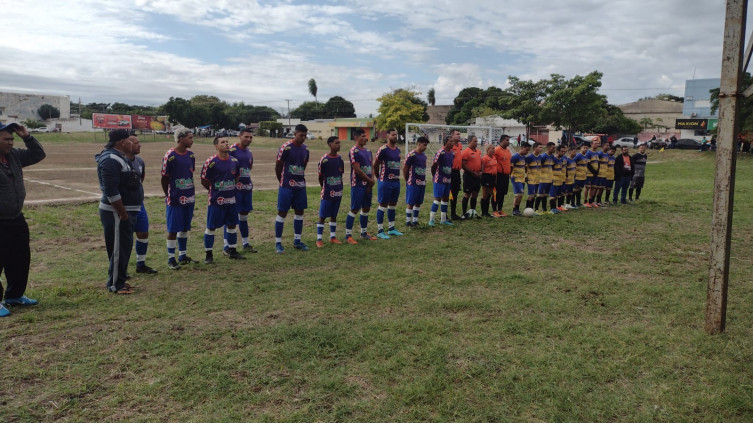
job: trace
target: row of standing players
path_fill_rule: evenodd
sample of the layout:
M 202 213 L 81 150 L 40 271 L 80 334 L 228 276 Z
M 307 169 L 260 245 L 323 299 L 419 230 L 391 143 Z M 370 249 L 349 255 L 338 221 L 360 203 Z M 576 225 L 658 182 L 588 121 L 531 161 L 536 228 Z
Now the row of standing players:
M 626 182 L 639 193 L 644 177 L 635 178 L 636 170 L 645 168 L 645 151 L 640 152 L 642 163 L 623 152 L 620 168 L 616 170 L 614 152 L 605 146 L 603 152 L 596 144 L 579 152 L 549 143 L 544 154 L 539 144 L 529 153 L 530 146 L 525 145 L 514 155 L 508 150 L 509 137 L 503 134 L 497 146 L 488 146 L 485 155 L 478 150 L 476 137 L 470 137 L 467 148 L 462 148 L 459 131 L 453 130 L 444 139 L 444 146 L 435 155 L 430 170 L 433 177 L 433 200 L 428 225 L 453 225 L 452 221 L 473 216 L 476 205 L 478 193 L 482 192 L 482 217 L 507 217 L 502 208 L 508 185 L 512 183 L 514 194 L 513 215 L 520 215 L 520 204 L 527 184 L 527 206 L 546 213 L 555 213 L 580 206 L 581 192 L 586 191 L 585 207 L 600 207 L 602 190 L 610 191 L 616 179 L 614 202 L 621 189 L 625 203 Z M 401 159 L 396 130 L 389 130 L 387 143 L 378 150 L 375 158 L 366 147 L 368 135 L 358 128 L 354 133 L 355 145 L 349 150 L 351 194 L 351 207 L 346 219 L 345 243 L 358 244 L 352 230 L 357 216 L 360 224 L 360 240 L 375 240 L 404 235 L 395 227 L 396 207 L 400 192 L 401 172 L 406 182 L 406 227 L 417 227 L 420 208 L 424 201 L 427 171 L 426 149 L 429 139 L 419 137 L 416 149 L 407 154 L 404 163 Z M 253 208 L 251 172 L 254 158 L 248 147 L 254 137 L 250 131 L 241 131 L 237 144 L 230 146 L 227 138 L 214 138 L 216 154 L 206 160 L 201 171 L 201 184 L 209 191 L 206 228 L 204 232 L 205 263 L 212 263 L 215 231 L 223 227 L 224 254 L 232 259 L 244 259 L 237 249 L 239 228 L 242 248 L 250 252 L 257 252 L 249 243 L 248 214 Z M 175 133 L 176 146 L 167 151 L 163 159 L 161 177 L 166 205 L 168 268 L 175 270 L 194 261 L 186 253 L 195 201 L 194 183 L 195 155 L 190 151 L 194 134 L 184 129 Z M 278 152 L 275 170 L 279 183 L 275 238 L 275 251 L 283 254 L 282 236 L 285 219 L 290 209 L 294 210 L 294 248 L 305 251 L 310 248 L 302 241 L 303 215 L 307 205 L 305 171 L 310 155 L 305 144 L 307 129 L 304 125 L 297 125 L 293 139 L 283 143 Z M 344 160 L 339 156 L 340 140 L 331 136 L 327 141 L 330 151 L 317 163 L 321 196 L 316 246 L 323 247 L 324 222 L 329 219 L 329 243 L 342 244 L 336 235 L 337 217 L 343 193 Z M 137 273 L 156 273 L 145 261 L 148 239 L 148 219 L 142 200 L 133 226 L 136 236 Z M 132 145 L 127 153 L 132 170 L 144 181 L 144 165 L 138 154 L 138 138 L 130 135 Z M 377 185 L 377 232 L 375 237 L 367 230 L 374 185 Z M 455 214 L 460 189 L 461 169 L 463 190 L 462 216 Z M 107 286 L 115 292 L 121 291 L 112 275 Z M 131 286 L 123 281 L 124 291 L 131 291 Z M 548 196 L 550 209 L 545 208 Z M 453 207 L 449 217 L 448 205 Z

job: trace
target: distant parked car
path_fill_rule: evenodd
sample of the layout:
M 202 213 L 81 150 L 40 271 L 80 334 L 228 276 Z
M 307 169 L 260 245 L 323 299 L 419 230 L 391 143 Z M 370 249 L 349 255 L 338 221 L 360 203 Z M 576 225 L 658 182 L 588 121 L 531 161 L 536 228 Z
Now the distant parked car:
M 579 147 L 583 145 L 585 145 L 589 147 L 591 146 L 591 142 L 593 137 L 573 136 L 573 139 Z
M 644 141 L 637 141 L 637 138 L 633 137 L 621 137 L 613 142 L 613 147 L 621 147 L 625 146 L 626 147 L 633 148 L 641 145 L 647 143 Z
M 684 138 L 682 139 L 678 139 L 676 143 L 674 148 L 679 149 L 684 149 L 699 150 L 701 147 L 701 143 L 693 139 L 690 139 Z
M 41 127 L 39 128 L 33 128 L 32 127 L 31 132 L 43 133 L 47 133 L 50 132 L 48 128 L 46 127 Z

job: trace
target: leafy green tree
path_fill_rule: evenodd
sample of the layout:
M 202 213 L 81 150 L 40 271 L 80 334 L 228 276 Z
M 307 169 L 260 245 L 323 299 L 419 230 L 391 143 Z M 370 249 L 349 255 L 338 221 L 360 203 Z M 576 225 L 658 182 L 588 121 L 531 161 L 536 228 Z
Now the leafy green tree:
M 37 112 L 40 117 L 45 120 L 49 119 L 58 118 L 60 117 L 60 113 L 59 109 L 49 104 L 43 104 L 38 108 Z
M 507 98 L 507 107 L 502 116 L 510 119 L 514 119 L 526 126 L 526 137 L 530 132 L 530 126 L 538 123 L 542 123 L 543 103 L 546 98 L 548 85 L 546 80 L 535 81 L 529 80 L 525 81 L 511 75 L 508 79 L 510 86 L 506 91 L 510 94 Z
M 241 102 L 227 106 L 224 112 L 227 117 L 230 127 L 235 128 L 241 123 L 257 123 L 261 121 L 273 121 L 279 118 L 280 114 L 275 110 L 266 106 L 259 106 L 247 105 Z
M 429 104 L 429 105 L 434 106 L 436 102 L 435 94 L 435 90 L 436 89 L 432 88 L 428 91 L 427 96 L 427 100 Z
M 740 108 L 738 111 L 738 120 L 739 130 L 743 133 L 748 133 L 753 132 L 753 96 L 749 97 L 743 97 L 741 96 L 738 104 Z M 720 89 L 718 88 L 710 90 L 711 97 L 711 114 L 715 113 L 719 107 L 719 95 Z M 750 73 L 746 72 L 743 76 L 741 86 L 743 91 L 752 85 L 753 85 L 753 78 Z
M 445 120 L 447 124 L 462 125 L 469 124 L 474 118 L 492 116 L 501 116 L 508 107 L 508 100 L 511 94 L 501 89 L 493 86 L 484 90 L 475 87 L 471 87 L 463 89 L 454 100 L 453 105 L 449 112 Z
M 308 88 L 309 92 L 315 99 L 315 103 L 317 103 L 318 105 L 317 92 L 318 90 L 316 82 L 314 78 L 311 78 L 308 82 Z
M 303 120 L 321 119 L 325 118 L 325 111 L 323 105 L 316 102 L 304 102 L 295 109 L 291 111 L 290 116 L 293 118 L 297 118 Z
M 324 104 L 323 111 L 323 118 L 355 118 L 356 116 L 354 104 L 339 96 L 333 96 Z
M 654 127 L 655 125 L 652 119 L 647 117 L 644 117 L 639 120 L 639 124 L 646 130 L 650 127 Z
M 37 128 L 46 127 L 46 124 L 44 123 L 31 118 L 27 119 L 22 122 L 22 125 L 29 129 L 33 129 Z
M 376 119 L 376 125 L 379 130 L 385 130 L 393 128 L 403 133 L 406 123 L 413 122 L 419 123 L 426 122 L 429 118 L 426 112 L 427 103 L 421 100 L 418 96 L 420 93 L 412 90 L 404 89 L 397 89 L 389 93 L 383 95 L 377 99 L 380 103 L 378 110 L 379 114 Z
M 586 129 L 588 132 L 610 134 L 636 134 L 642 130 L 641 125 L 635 120 L 625 116 L 619 107 L 608 104 L 605 101 L 604 106 L 606 113 L 595 123 L 593 127 Z
M 650 97 L 646 97 L 639 99 L 640 100 L 638 101 L 655 99 L 660 100 L 669 101 L 684 102 L 684 97 L 681 97 L 670 94 L 664 93 L 662 93 L 655 96 Z
M 606 113 L 604 106 L 606 102 L 605 96 L 597 93 L 601 85 L 602 72 L 594 71 L 585 76 L 577 75 L 571 79 L 566 79 L 561 75 L 553 74 L 547 84 L 547 96 L 543 103 L 542 120 L 550 122 L 559 129 L 565 129 L 569 133 L 581 132 L 595 126 L 598 121 L 603 118 Z

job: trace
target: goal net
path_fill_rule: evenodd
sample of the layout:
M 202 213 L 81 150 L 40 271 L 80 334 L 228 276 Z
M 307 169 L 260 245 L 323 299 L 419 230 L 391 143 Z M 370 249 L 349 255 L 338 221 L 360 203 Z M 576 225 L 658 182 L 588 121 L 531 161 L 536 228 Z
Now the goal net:
M 500 137 L 504 132 L 504 128 L 473 126 L 441 125 L 433 124 L 411 123 L 407 123 L 405 133 L 405 155 L 415 148 L 419 137 L 423 136 L 429 139 L 429 143 L 427 147 L 426 155 L 429 160 L 442 148 L 444 137 L 449 135 L 451 130 L 459 130 L 461 137 L 461 142 L 466 143 L 470 137 L 475 136 L 477 137 L 481 151 L 486 151 L 481 147 L 491 144 L 496 144 Z

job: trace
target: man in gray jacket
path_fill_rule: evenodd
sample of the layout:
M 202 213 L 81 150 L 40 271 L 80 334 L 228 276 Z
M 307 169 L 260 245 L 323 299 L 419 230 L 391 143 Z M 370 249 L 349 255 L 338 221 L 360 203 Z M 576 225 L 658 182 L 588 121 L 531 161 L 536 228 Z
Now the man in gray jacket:
M 39 162 L 46 156 L 40 143 L 23 126 L 14 123 L 7 125 L 0 124 L 0 274 L 4 271 L 7 282 L 4 305 L 15 305 L 30 306 L 39 302 L 25 296 L 30 264 L 29 229 L 22 212 L 26 193 L 24 185 L 22 168 Z M 20 136 L 27 148 L 14 148 L 14 133 Z M 0 302 L 0 318 L 10 315 L 9 310 Z M 4 297 L 0 285 L 0 300 Z

